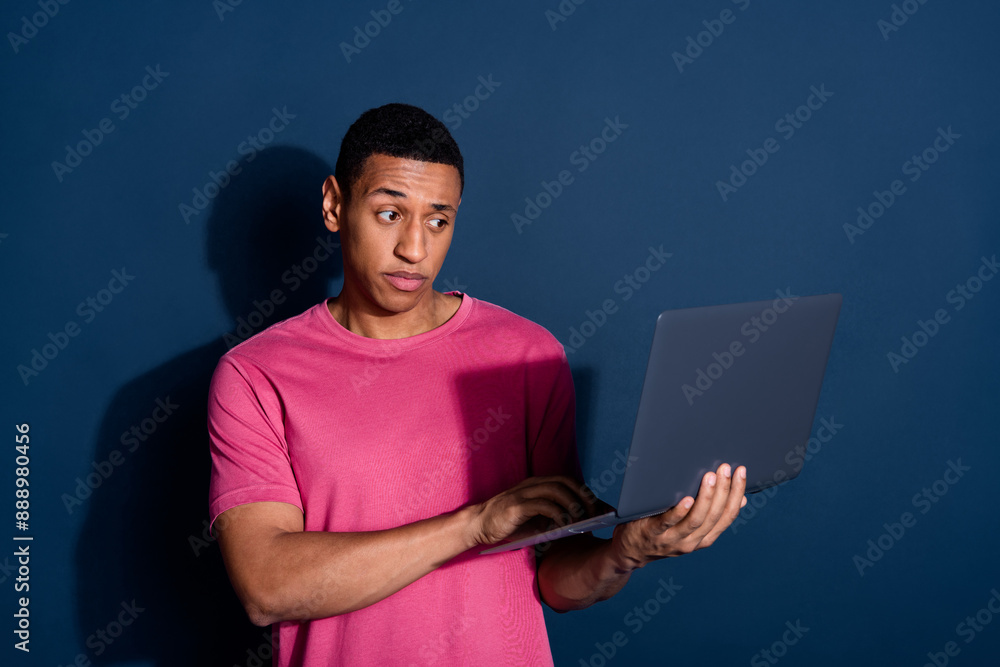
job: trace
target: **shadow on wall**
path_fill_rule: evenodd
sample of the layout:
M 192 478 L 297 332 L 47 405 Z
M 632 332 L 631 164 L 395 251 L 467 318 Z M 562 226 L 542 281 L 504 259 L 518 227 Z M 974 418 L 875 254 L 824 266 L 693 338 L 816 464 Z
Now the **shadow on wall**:
M 270 631 L 250 624 L 227 578 L 218 546 L 207 530 L 210 459 L 206 424 L 208 385 L 219 358 L 233 345 L 274 323 L 303 311 L 325 299 L 329 281 L 343 273 L 338 238 L 322 225 L 321 185 L 333 168 L 315 155 L 300 149 L 277 147 L 259 152 L 214 200 L 206 231 L 207 260 L 216 275 L 232 327 L 226 335 L 187 352 L 130 381 L 117 392 L 102 421 L 94 448 L 94 461 L 102 480 L 89 494 L 78 488 L 79 503 L 68 503 L 68 512 L 86 514 L 76 551 L 78 644 L 97 665 L 132 660 L 149 660 L 155 665 L 221 666 L 269 663 Z

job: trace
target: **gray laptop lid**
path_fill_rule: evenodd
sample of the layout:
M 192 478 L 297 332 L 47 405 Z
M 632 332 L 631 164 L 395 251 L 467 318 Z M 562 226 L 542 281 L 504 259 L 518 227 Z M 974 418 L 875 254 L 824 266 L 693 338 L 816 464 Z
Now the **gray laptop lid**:
M 627 468 L 617 509 L 618 517 L 633 518 L 656 513 L 675 505 L 686 495 L 696 496 L 702 476 L 725 462 L 748 467 L 747 493 L 755 492 L 799 475 L 802 460 L 787 454 L 808 441 L 842 299 L 838 294 L 794 298 L 779 290 L 780 296 L 774 300 L 666 311 L 658 317 L 629 454 L 632 464 Z

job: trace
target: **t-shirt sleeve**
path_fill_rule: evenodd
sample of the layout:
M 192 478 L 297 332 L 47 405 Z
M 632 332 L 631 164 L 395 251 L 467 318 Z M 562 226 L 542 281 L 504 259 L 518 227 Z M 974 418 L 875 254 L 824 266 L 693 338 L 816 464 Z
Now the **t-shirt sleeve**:
M 290 503 L 303 510 L 301 497 L 291 465 L 281 417 L 281 401 L 269 383 L 257 382 L 249 370 L 230 354 L 220 360 L 212 379 L 209 393 L 208 422 L 212 464 L 209 497 L 209 513 L 211 525 L 225 511 L 241 504 L 270 501 Z
M 541 476 L 552 475 L 566 475 L 582 481 L 583 477 L 577 451 L 575 421 L 575 391 L 570 367 L 563 348 L 552 338 L 553 345 L 548 348 L 553 351 L 543 360 L 530 364 L 528 382 L 529 388 L 528 425 L 531 475 Z

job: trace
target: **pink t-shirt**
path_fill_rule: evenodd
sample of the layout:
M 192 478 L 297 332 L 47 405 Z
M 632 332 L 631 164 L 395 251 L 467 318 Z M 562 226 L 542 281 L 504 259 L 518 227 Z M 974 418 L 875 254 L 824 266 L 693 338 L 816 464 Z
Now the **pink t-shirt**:
M 582 480 L 575 444 L 573 383 L 563 347 L 542 327 L 493 304 L 462 295 L 461 307 L 447 323 L 417 336 L 394 340 L 371 339 L 349 332 L 332 317 L 325 302 L 275 325 L 230 350 L 221 360 L 212 379 L 209 408 L 212 463 L 210 519 L 239 504 L 273 500 L 292 504 L 303 510 L 305 531 L 357 532 L 393 528 L 485 500 L 533 475 L 567 474 Z M 530 549 L 485 556 L 469 551 L 385 599 L 358 611 L 304 623 L 285 622 L 274 625 L 275 666 L 382 665 L 552 665 L 536 578 L 535 555 Z

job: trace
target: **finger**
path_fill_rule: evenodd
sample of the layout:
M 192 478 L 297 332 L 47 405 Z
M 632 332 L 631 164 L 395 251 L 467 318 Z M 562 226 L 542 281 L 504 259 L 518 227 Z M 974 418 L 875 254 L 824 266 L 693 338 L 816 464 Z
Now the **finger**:
M 733 521 L 739 513 L 739 509 L 745 506 L 747 502 L 746 494 L 747 471 L 745 466 L 740 466 L 735 469 L 731 485 L 729 502 L 727 504 L 727 512 L 732 514 Z
M 593 516 L 597 514 L 599 508 L 602 503 L 588 486 L 582 482 L 568 477 L 560 476 L 555 481 L 567 487 L 575 496 L 575 502 L 580 503 L 581 509 L 579 518 L 583 518 Z
M 667 530 L 681 522 L 688 513 L 694 502 L 693 498 L 687 495 L 680 503 L 660 514 L 649 518 L 654 526 L 653 534 L 661 534 Z
M 586 516 L 592 516 L 596 515 L 602 506 L 607 504 L 599 500 L 592 490 L 584 483 L 575 479 L 564 476 L 552 476 L 551 480 L 565 485 L 576 495 L 586 510 Z
M 713 491 L 711 501 L 708 505 L 708 509 L 699 525 L 689 534 L 688 539 L 697 546 L 710 534 L 721 517 L 728 499 L 731 482 L 731 467 L 727 464 L 721 464 L 715 474 L 716 482 Z
M 533 478 L 536 482 L 519 488 L 517 495 L 522 498 L 536 498 L 543 497 L 562 506 L 565 511 L 577 521 L 594 514 L 596 508 L 592 501 L 588 502 L 579 490 L 585 486 L 567 477 L 561 477 Z
M 735 520 L 739 513 L 740 508 L 746 504 L 747 500 L 744 494 L 746 483 L 746 469 L 742 466 L 736 469 L 722 515 L 701 542 L 701 546 L 710 546 Z
M 549 476 L 535 476 L 526 478 L 510 489 L 513 490 L 553 483 L 561 484 L 578 492 L 586 487 L 583 483 L 565 475 L 551 475 Z
M 737 468 L 736 475 L 733 482 L 733 490 L 739 493 L 740 495 L 745 497 L 747 478 L 747 470 L 745 466 L 741 466 Z
M 536 517 L 542 517 L 549 520 L 557 526 L 564 526 L 574 521 L 571 514 L 563 507 L 545 498 L 534 498 L 517 503 L 512 509 L 513 514 L 509 516 L 513 528 L 523 526 Z M 549 529 L 554 526 L 550 526 L 544 529 Z
M 707 518 L 701 529 L 706 534 L 711 531 L 714 526 L 722 517 L 726 509 L 729 500 L 732 483 L 732 468 L 728 463 L 724 463 L 717 469 L 717 484 L 711 507 Z
M 747 470 L 745 466 L 741 466 L 736 469 L 736 473 L 734 477 L 730 493 L 731 497 L 739 498 L 739 506 L 733 512 L 733 520 L 738 516 L 739 510 L 747 504 L 748 500 L 746 496 Z
M 741 508 L 746 504 L 747 500 L 745 495 L 746 481 L 746 469 L 743 465 L 736 469 L 732 482 L 724 516 L 728 518 L 730 524 L 738 515 Z
M 717 475 L 713 472 L 704 474 L 698 493 L 690 510 L 681 522 L 675 527 L 680 533 L 682 537 L 687 537 L 700 528 L 706 520 L 711 507 L 717 482 Z
M 581 498 L 584 502 L 585 506 L 590 517 L 606 512 L 610 506 L 605 502 L 600 500 L 586 484 L 578 483 L 579 488 L 578 492 Z

